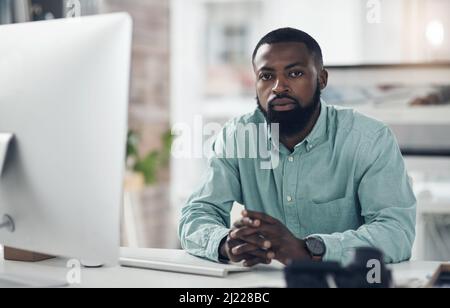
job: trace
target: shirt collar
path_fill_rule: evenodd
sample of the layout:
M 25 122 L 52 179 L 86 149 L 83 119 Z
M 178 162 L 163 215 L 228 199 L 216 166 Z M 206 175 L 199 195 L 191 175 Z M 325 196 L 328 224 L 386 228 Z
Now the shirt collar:
M 308 150 L 309 150 L 325 141 L 327 136 L 327 107 L 326 103 L 322 100 L 321 101 L 321 109 L 319 117 L 312 131 L 311 132 L 305 139 L 307 143 Z

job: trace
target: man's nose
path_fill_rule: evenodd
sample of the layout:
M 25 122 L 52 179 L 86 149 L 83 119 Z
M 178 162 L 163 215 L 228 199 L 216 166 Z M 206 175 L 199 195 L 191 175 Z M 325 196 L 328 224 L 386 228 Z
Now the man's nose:
M 275 95 L 279 95 L 284 93 L 288 93 L 290 91 L 289 88 L 289 87 L 285 79 L 283 78 L 278 78 L 275 83 L 273 88 L 272 91 Z

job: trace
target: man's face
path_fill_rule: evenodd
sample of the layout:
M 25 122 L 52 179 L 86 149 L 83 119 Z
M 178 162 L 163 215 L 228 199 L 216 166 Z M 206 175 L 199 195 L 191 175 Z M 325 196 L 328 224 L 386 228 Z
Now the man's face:
M 256 55 L 254 62 L 254 70 L 257 78 L 256 85 L 258 104 L 261 109 L 270 123 L 280 123 L 280 134 L 287 136 L 293 135 L 304 129 L 318 107 L 320 100 L 320 91 L 326 86 L 326 71 L 318 72 L 314 57 L 303 43 L 279 43 L 261 46 Z

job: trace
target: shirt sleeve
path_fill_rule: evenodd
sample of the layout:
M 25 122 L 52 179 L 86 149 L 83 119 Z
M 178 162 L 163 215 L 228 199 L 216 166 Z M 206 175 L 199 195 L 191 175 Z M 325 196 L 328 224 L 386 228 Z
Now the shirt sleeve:
M 225 128 L 213 145 L 213 151 L 209 160 L 207 173 L 199 190 L 193 193 L 182 210 L 181 219 L 179 225 L 179 235 L 181 242 L 182 248 L 191 254 L 208 259 L 212 261 L 219 262 L 219 247 L 220 243 L 228 234 L 230 230 L 230 213 L 234 202 L 238 202 L 242 203 L 240 179 L 238 168 L 237 159 L 227 158 L 225 147 L 228 139 Z M 233 138 L 230 139 L 234 142 Z
M 381 130 L 368 142 L 361 149 L 360 164 L 361 178 L 358 190 L 358 196 L 361 207 L 361 213 L 365 223 L 357 230 L 352 230 L 342 233 L 316 235 L 323 239 L 327 250 L 324 257 L 324 261 L 336 261 L 345 263 L 350 261 L 354 248 L 361 247 L 373 247 L 381 249 L 384 253 L 386 263 L 396 263 L 409 260 L 411 256 L 412 247 L 415 237 L 416 209 L 416 201 L 402 155 L 395 138 L 390 129 L 386 127 Z

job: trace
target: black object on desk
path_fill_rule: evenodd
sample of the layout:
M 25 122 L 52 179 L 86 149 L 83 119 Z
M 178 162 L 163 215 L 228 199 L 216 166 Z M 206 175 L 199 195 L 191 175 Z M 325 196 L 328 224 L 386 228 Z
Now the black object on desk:
M 354 256 L 352 260 L 348 265 L 344 267 L 335 262 L 319 262 L 299 260 L 292 263 L 285 268 L 285 276 L 288 288 L 388 288 L 392 286 L 392 274 L 386 267 L 383 260 L 383 254 L 380 250 L 372 248 L 357 248 L 354 252 Z
M 438 269 L 434 274 L 429 283 L 427 286 L 429 288 L 450 288 L 450 264 L 441 264 L 441 265 Z

